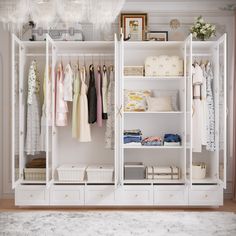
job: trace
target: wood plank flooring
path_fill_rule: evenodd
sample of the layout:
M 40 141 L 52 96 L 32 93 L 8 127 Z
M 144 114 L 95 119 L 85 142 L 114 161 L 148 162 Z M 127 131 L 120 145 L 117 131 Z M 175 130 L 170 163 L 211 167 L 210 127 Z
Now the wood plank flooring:
M 14 204 L 14 200 L 10 199 L 3 199 L 5 200 L 0 200 L 0 212 L 11 212 L 34 211 L 64 211 L 68 212 L 72 211 L 75 212 L 95 210 L 98 211 L 104 210 L 109 211 L 114 211 L 118 210 L 127 211 L 142 211 L 146 210 L 151 211 L 217 211 L 228 212 L 232 212 L 236 213 L 236 202 L 235 202 L 231 200 L 225 200 L 224 206 L 222 206 L 218 208 L 197 208 L 199 207 L 193 208 L 187 208 L 189 207 L 183 208 L 172 208 L 174 207 L 166 208 L 158 208 L 148 207 L 150 208 L 144 207 L 140 208 L 134 207 L 118 208 L 112 207 L 114 208 L 108 207 L 100 207 L 82 208 L 76 207 L 78 208 L 69 207 L 65 208 L 65 207 L 34 207 L 16 207 Z

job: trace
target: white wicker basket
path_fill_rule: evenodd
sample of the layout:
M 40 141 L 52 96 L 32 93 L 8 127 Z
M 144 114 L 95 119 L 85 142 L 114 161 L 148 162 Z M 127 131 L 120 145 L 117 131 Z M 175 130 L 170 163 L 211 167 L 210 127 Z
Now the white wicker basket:
M 76 165 L 70 164 L 66 164 L 57 168 L 58 173 L 58 177 L 59 181 L 83 181 L 84 179 L 85 171 L 86 167 L 85 165 L 75 164 Z
M 192 166 L 192 178 L 195 179 L 204 179 L 206 176 L 206 164 L 204 163 L 193 163 Z
M 40 181 L 46 181 L 46 168 L 24 168 L 24 178 L 25 180 Z
M 111 182 L 113 181 L 113 177 L 114 167 L 109 165 L 92 165 L 94 166 L 90 166 L 86 169 L 88 182 L 107 182 Z

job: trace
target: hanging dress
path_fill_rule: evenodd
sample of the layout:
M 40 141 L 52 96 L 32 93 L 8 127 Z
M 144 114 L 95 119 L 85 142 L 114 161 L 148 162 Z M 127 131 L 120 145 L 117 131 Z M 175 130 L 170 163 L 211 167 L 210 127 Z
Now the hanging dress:
M 73 101 L 73 72 L 71 67 L 68 63 L 65 69 L 64 76 L 64 101 Z
M 52 84 L 50 74 L 51 76 L 51 67 L 49 70 L 48 79 L 47 81 L 46 71 L 46 67 L 45 69 L 44 77 L 43 90 L 43 95 L 44 99 L 42 109 L 41 124 L 40 143 L 41 147 L 41 151 L 46 151 L 46 134 L 47 118 L 48 120 L 48 125 L 51 126 L 52 126 Z M 47 90 L 48 88 L 48 92 Z
M 89 82 L 89 86 L 87 95 L 88 99 L 88 122 L 91 124 L 95 123 L 97 119 L 97 97 L 95 83 L 94 66 L 95 65 L 90 65 L 89 70 L 90 78 Z
M 215 137 L 215 114 L 214 99 L 212 89 L 213 77 L 213 73 L 212 68 L 210 63 L 209 62 L 206 66 L 206 92 L 207 110 L 208 114 L 207 115 L 207 129 L 206 127 L 207 133 L 207 141 L 206 150 L 210 151 L 214 151 L 216 150 Z
M 107 105 L 108 113 L 108 119 L 106 123 L 105 142 L 105 147 L 107 148 L 114 149 L 114 140 L 115 132 L 114 128 L 115 118 L 115 99 L 114 101 L 115 93 L 115 87 L 114 74 L 114 70 L 113 66 L 110 66 L 109 71 L 109 76 L 110 82 L 108 88 L 108 107 Z
M 203 79 L 201 87 L 201 93 L 202 111 L 202 116 L 203 114 L 202 121 L 202 126 L 201 130 L 202 134 L 202 145 L 204 145 L 204 147 L 207 143 L 207 113 L 207 109 L 206 92 L 207 94 L 206 87 L 206 75 L 205 64 L 201 64 L 201 68 L 203 73 Z
M 73 92 L 74 92 L 73 96 L 73 100 L 72 117 L 72 137 L 75 138 L 79 138 L 78 133 L 79 135 L 79 129 L 78 114 L 79 102 L 80 84 L 80 72 L 78 66 L 75 70 L 74 75 L 74 83 Z
M 193 105 L 192 124 L 192 140 L 193 152 L 201 152 L 202 150 L 202 121 L 203 115 L 201 97 L 201 87 L 203 79 L 203 73 L 201 67 L 197 64 L 196 63 L 194 68 L 193 66 Z
M 64 101 L 64 87 L 63 68 L 61 62 L 58 66 L 57 70 L 56 85 L 56 124 L 58 126 L 67 126 L 68 122 L 67 116 L 68 112 L 68 108 L 67 103 L 68 102 Z
M 107 70 L 105 65 L 103 66 L 102 77 L 102 118 L 106 120 L 107 118 L 107 94 L 108 96 L 107 92 L 109 83 L 107 76 Z
M 40 97 L 40 82 L 38 73 L 37 68 L 37 64 L 35 60 L 33 60 L 30 66 L 28 77 L 28 87 L 27 108 L 27 118 L 26 129 L 27 127 L 26 133 L 25 150 L 26 154 L 30 155 L 34 155 L 39 153 L 40 151 L 40 120 L 41 116 Z
M 101 79 L 101 69 L 99 65 L 98 68 L 96 84 L 97 100 L 97 123 L 98 127 L 102 127 L 102 101 L 101 86 L 102 88 L 101 84 L 102 80 Z
M 81 87 L 79 99 L 78 119 L 78 123 L 79 131 L 78 129 L 79 135 L 79 141 L 82 142 L 90 142 L 91 140 L 91 134 L 90 125 L 88 122 L 88 108 L 87 91 L 87 86 L 85 82 L 86 78 L 86 72 L 85 67 L 83 67 L 80 69 Z

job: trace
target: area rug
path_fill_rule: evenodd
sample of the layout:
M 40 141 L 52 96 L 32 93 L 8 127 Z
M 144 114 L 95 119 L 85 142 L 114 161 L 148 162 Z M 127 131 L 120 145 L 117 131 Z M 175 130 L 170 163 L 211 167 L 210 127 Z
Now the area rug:
M 162 236 L 170 235 L 177 236 L 236 236 L 236 214 L 223 212 L 181 212 L 147 211 L 93 211 L 71 212 L 46 212 L 38 211 L 30 212 L 4 212 L 0 213 L 0 235 L 8 235 L 19 236 L 27 235 L 31 236 L 38 235 L 42 236 L 45 235 L 66 235 L 70 236 L 74 235 L 81 236 L 88 235 L 95 236 L 99 235 L 104 236 L 130 236 L 128 235 L 137 236 L 151 236 L 149 235 Z

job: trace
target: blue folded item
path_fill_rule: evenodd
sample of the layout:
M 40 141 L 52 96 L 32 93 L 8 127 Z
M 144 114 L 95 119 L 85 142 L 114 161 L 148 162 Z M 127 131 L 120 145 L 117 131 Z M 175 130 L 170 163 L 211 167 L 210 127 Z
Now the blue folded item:
M 142 138 L 141 136 L 124 136 L 124 144 L 134 142 L 141 142 Z
M 165 134 L 164 137 L 164 142 L 181 142 L 181 137 L 177 134 Z

